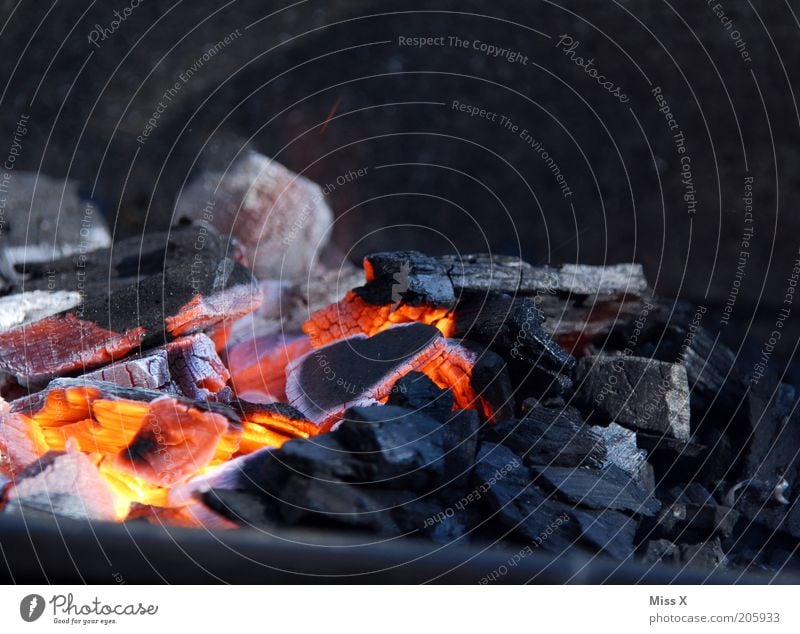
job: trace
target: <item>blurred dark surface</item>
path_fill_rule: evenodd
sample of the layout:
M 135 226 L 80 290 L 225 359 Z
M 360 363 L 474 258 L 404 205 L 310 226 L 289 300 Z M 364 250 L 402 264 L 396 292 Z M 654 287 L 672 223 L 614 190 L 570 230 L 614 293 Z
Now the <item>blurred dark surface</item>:
M 354 260 L 373 250 L 414 248 L 435 252 L 490 250 L 522 255 L 535 263 L 641 261 L 658 293 L 681 296 L 717 309 L 726 303 L 736 277 L 744 219 L 744 178 L 753 177 L 753 237 L 732 316 L 747 327 L 755 315 L 754 339 L 766 338 L 773 329 L 800 246 L 800 156 L 800 117 L 793 89 L 799 84 L 800 24 L 790 2 L 725 0 L 715 7 L 699 1 L 449 2 L 285 2 L 119 2 L 111 3 L 2 2 L 2 157 L 6 156 L 21 114 L 31 117 L 15 168 L 75 179 L 98 200 L 117 236 L 168 226 L 178 191 L 204 166 L 221 167 L 245 146 L 256 148 L 331 189 L 327 199 L 338 216 L 333 239 Z M 697 200 L 695 215 L 688 214 L 679 154 L 651 89 L 659 85 L 683 134 Z M 581 43 L 576 50 L 630 98 L 623 104 L 555 46 L 562 33 Z M 554 160 L 573 194 L 565 198 L 547 161 L 519 135 L 526 128 Z M 474 40 L 521 53 L 528 63 L 489 56 L 473 47 Z M 398 37 L 444 36 L 446 45 L 421 48 L 398 45 Z M 791 319 L 779 343 L 787 356 L 794 351 L 800 322 Z M 453 100 L 498 113 L 495 122 L 452 109 Z M 733 336 L 711 315 L 706 325 L 739 343 L 742 329 Z M 140 143 L 148 119 L 161 108 L 156 129 Z M 128 7 L 130 14 L 111 33 L 112 21 Z M 449 35 L 465 39 L 468 48 L 447 45 Z M 501 125 L 502 115 L 520 127 L 515 133 Z M 216 44 L 239 30 L 225 47 Z

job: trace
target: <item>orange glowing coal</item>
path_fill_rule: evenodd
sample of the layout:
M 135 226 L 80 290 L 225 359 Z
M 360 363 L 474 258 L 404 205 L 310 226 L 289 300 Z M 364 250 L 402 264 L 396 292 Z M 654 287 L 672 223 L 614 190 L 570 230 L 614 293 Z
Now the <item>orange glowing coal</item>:
M 0 450 L 11 458 L 11 464 L 25 465 L 50 451 L 78 450 L 89 455 L 114 494 L 116 516 L 120 521 L 127 518 L 136 504 L 167 509 L 176 505 L 169 498 L 171 487 L 189 482 L 195 477 L 208 474 L 232 458 L 266 447 L 278 447 L 291 438 L 308 437 L 319 432 L 315 426 L 269 411 L 253 411 L 240 422 L 168 395 L 146 402 L 108 396 L 92 386 L 49 390 L 40 408 L 24 413 L 0 412 L 0 426 L 4 430 L 0 440 Z

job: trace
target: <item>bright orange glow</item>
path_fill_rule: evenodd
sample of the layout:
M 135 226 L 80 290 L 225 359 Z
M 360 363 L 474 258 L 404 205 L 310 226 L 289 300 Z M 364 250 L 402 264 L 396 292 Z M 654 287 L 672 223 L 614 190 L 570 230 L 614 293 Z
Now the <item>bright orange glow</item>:
M 6 435 L 7 442 L 24 442 L 26 451 L 38 456 L 50 451 L 80 450 L 92 456 L 102 476 L 114 494 L 116 517 L 121 521 L 127 518 L 136 504 L 161 508 L 176 507 L 169 500 L 170 487 L 210 473 L 220 465 L 236 457 L 267 447 L 277 448 L 291 438 L 307 438 L 320 432 L 315 425 L 303 420 L 294 420 L 267 409 L 253 412 L 240 426 L 218 414 L 196 408 L 166 396 L 150 403 L 106 396 L 94 388 L 72 387 L 49 391 L 40 410 L 28 415 L 4 413 L 3 424 L 10 430 L 12 422 L 16 436 Z M 168 485 L 153 476 L 154 463 L 162 448 L 157 443 L 164 444 L 164 452 L 173 452 L 173 461 L 179 461 L 175 481 Z M 154 433 L 156 446 L 148 436 L 142 441 L 142 434 Z M 137 448 L 137 443 L 144 443 L 144 448 Z
M 455 323 L 451 313 L 447 309 L 427 306 L 412 306 L 404 304 L 370 305 L 354 292 L 350 291 L 342 301 L 322 309 L 311 315 L 310 319 L 303 325 L 303 331 L 308 334 L 313 347 L 318 348 L 343 338 L 361 334 L 371 336 L 395 325 L 403 323 L 417 322 L 436 326 L 445 337 L 452 337 L 455 329 Z

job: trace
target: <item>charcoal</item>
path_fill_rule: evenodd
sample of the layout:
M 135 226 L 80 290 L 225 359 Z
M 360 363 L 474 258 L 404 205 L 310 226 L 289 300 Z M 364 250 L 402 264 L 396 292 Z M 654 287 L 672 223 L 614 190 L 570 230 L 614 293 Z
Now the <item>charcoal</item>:
M 166 350 L 161 349 L 136 358 L 121 361 L 85 374 L 81 378 L 91 381 L 101 381 L 113 383 L 122 387 L 135 388 L 142 388 L 152 390 L 165 390 L 169 388 L 172 380 Z
M 166 338 L 171 339 L 203 330 L 214 329 L 253 310 L 261 300 L 250 272 L 228 258 L 218 259 L 211 251 L 197 250 L 191 259 L 166 263 L 163 273 L 148 276 L 110 293 L 104 292 L 88 297 L 76 308 L 0 334 L 0 369 L 28 382 L 41 382 L 58 375 L 90 369 L 119 359 L 141 346 L 163 345 Z
M 529 471 L 512 451 L 502 445 L 485 442 L 480 445 L 473 475 L 473 481 L 477 490 L 483 492 L 489 506 L 503 525 L 547 552 L 560 553 L 569 548 L 579 535 L 575 520 L 570 521 L 572 507 L 549 497 L 533 484 Z
M 111 237 L 100 211 L 89 201 L 80 199 L 77 181 L 52 178 L 38 172 L 24 172 L 18 171 L 11 174 L 12 184 L 4 193 L 4 221 L 0 224 L 1 246 L 9 263 L 17 266 L 35 262 L 46 262 L 61 257 L 71 256 L 96 249 L 108 247 L 111 243 Z
M 744 477 L 765 480 L 784 476 L 792 489 L 800 489 L 800 415 L 796 410 L 797 396 L 793 387 L 781 383 L 774 392 L 765 393 L 763 388 L 755 387 L 749 391 L 747 401 L 749 406 L 747 435 L 749 440 L 744 461 Z
M 439 422 L 421 413 L 392 406 L 353 407 L 347 410 L 343 421 L 334 432 L 338 441 L 348 450 L 358 455 L 361 460 L 371 461 L 378 467 L 377 473 L 393 486 L 407 486 L 413 490 L 435 486 L 445 478 L 446 465 L 445 454 L 446 450 L 444 429 Z
M 461 296 L 456 311 L 455 336 L 476 341 L 497 353 L 514 365 L 524 368 L 522 372 L 540 371 L 552 377 L 571 374 L 575 366 L 575 359 L 551 339 L 543 327 L 544 316 L 534 301 L 530 298 L 514 297 L 497 293 L 482 295 L 469 294 Z
M 595 512 L 578 509 L 572 509 L 569 513 L 579 525 L 582 539 L 616 560 L 622 561 L 632 556 L 635 550 L 634 541 L 638 524 L 630 517 L 620 512 L 608 510 Z
M 203 173 L 186 187 L 176 203 L 176 217 L 188 219 L 213 226 L 221 233 L 237 239 L 243 246 L 256 274 L 259 278 L 306 280 L 314 266 L 318 255 L 332 224 L 333 215 L 320 188 L 303 176 L 293 173 L 276 161 L 258 153 L 248 152 L 222 173 Z
M 298 475 L 329 480 L 341 480 L 347 482 L 368 482 L 380 475 L 380 470 L 375 461 L 354 456 L 343 448 L 337 437 L 337 431 L 308 439 L 298 439 L 289 441 L 282 446 L 278 454 L 278 459 L 294 473 Z
M 688 565 L 700 569 L 711 571 L 719 569 L 723 569 L 727 567 L 727 558 L 721 546 L 720 538 L 713 538 L 697 544 L 679 544 L 680 560 L 681 564 Z
M 166 232 L 158 232 L 127 238 L 116 242 L 112 248 L 102 248 L 94 250 L 82 250 L 78 256 L 65 256 L 41 262 L 30 262 L 17 269 L 18 291 L 78 292 L 85 297 L 108 294 L 133 285 L 144 278 L 156 275 L 162 275 L 173 266 L 183 262 L 192 262 L 199 248 L 202 256 L 221 260 L 228 256 L 227 244 L 217 233 L 204 227 L 185 226 L 173 228 Z M 203 265 L 201 256 L 196 267 Z
M 452 413 L 449 419 L 444 422 L 442 429 L 442 442 L 445 449 L 445 476 L 449 485 L 456 487 L 465 486 L 469 480 L 477 452 L 479 432 L 481 424 L 477 412 L 469 410 L 463 410 Z
M 420 372 L 412 371 L 398 380 L 391 389 L 388 399 L 388 404 L 425 413 L 433 418 L 442 422 L 448 420 L 452 413 L 454 402 L 452 392 L 448 389 L 439 388 L 428 376 Z
M 277 513 L 274 508 L 266 504 L 263 497 L 247 491 L 222 489 L 211 489 L 202 493 L 202 501 L 210 509 L 221 516 L 239 525 L 269 530 L 273 529 L 278 521 Z
M 726 538 L 731 536 L 739 518 L 739 512 L 730 508 L 710 503 L 701 504 L 687 503 L 686 508 L 687 515 L 686 520 L 686 528 L 693 533 L 706 537 L 716 534 Z
M 379 285 L 391 287 L 397 275 L 402 275 L 409 288 L 401 293 L 406 301 L 439 304 L 452 303 L 461 291 L 495 291 L 513 294 L 564 293 L 579 295 L 611 295 L 644 293 L 649 289 L 640 265 L 591 266 L 566 264 L 560 267 L 534 267 L 515 257 L 487 254 L 431 257 L 415 251 L 398 251 L 371 254 L 364 260 L 368 274 L 368 287 L 372 282 L 376 293 Z M 377 299 L 372 303 L 387 303 L 393 300 L 390 293 Z
M 538 407 L 531 410 L 526 417 L 521 420 L 512 419 L 503 421 L 486 430 L 486 439 L 492 442 L 501 443 L 519 455 L 527 465 L 547 465 L 565 467 L 590 466 L 601 467 L 607 459 L 605 449 L 601 440 L 589 427 L 584 424 L 578 411 L 571 407 L 561 410 Z
M 579 361 L 576 377 L 579 383 L 578 395 L 585 407 L 590 408 L 608 419 L 637 430 L 650 431 L 684 441 L 688 440 L 690 435 L 689 423 L 690 419 L 689 393 L 686 372 L 684 366 L 635 357 L 612 356 L 597 356 Z
M 635 433 L 614 423 L 604 427 L 594 426 L 590 428 L 594 435 L 598 437 L 606 449 L 606 456 L 602 465 L 603 469 L 613 464 L 630 476 L 646 493 L 653 494 L 655 487 L 655 480 L 652 466 L 647 461 L 647 452 L 637 446 L 637 438 Z M 568 465 L 553 465 L 557 466 L 570 466 Z
M 662 505 L 656 498 L 648 496 L 631 478 L 614 464 L 603 470 L 583 468 L 545 467 L 535 467 L 531 470 L 538 476 L 535 480 L 540 486 L 545 485 L 573 504 L 577 504 L 593 509 L 605 509 L 629 511 L 644 516 L 654 516 Z
M 513 416 L 515 407 L 513 390 L 504 359 L 499 355 L 472 342 L 463 341 L 459 344 L 452 342 L 448 342 L 448 349 L 456 353 L 447 356 L 448 360 L 456 356 L 460 357 L 462 365 L 471 370 L 469 382 L 472 389 L 481 401 L 485 403 L 484 410 L 488 406 L 488 418 L 493 421 L 506 417 Z
M 648 564 L 662 563 L 676 565 L 680 564 L 680 550 L 678 546 L 672 542 L 666 539 L 658 539 L 656 540 L 650 540 L 646 543 L 643 556 L 643 563 Z
M 170 376 L 181 394 L 191 399 L 206 399 L 210 396 L 219 392 L 225 385 L 231 376 L 217 354 L 214 343 L 208 336 L 199 333 L 192 336 L 179 338 L 165 346 L 169 366 Z
M 97 467 L 87 455 L 77 451 L 49 452 L 17 475 L 14 485 L 9 488 L 5 496 L 5 512 L 24 516 L 31 511 L 51 514 L 65 518 L 115 521 L 117 517 L 115 496 L 109 485 L 101 476 Z
M 413 369 L 415 363 L 423 363 L 435 356 L 445 345 L 440 332 L 434 327 L 421 324 L 408 324 L 391 328 L 371 337 L 357 336 L 328 345 L 313 351 L 296 360 L 287 369 L 287 394 L 290 403 L 311 420 L 320 424 L 339 414 L 352 405 L 373 403 L 378 398 L 388 395 L 395 378 Z
M 333 482 L 292 475 L 279 493 L 281 520 L 289 524 L 320 525 L 335 524 L 372 531 L 380 535 L 400 535 L 402 531 L 392 516 L 392 510 L 398 506 L 413 500 L 415 496 L 409 493 L 368 490 L 363 487 L 357 487 L 339 482 Z
M 278 333 L 259 336 L 253 335 L 249 337 L 240 334 L 241 340 L 226 343 L 220 354 L 231 375 L 231 384 L 239 397 L 252 402 L 286 401 L 286 366 L 312 349 L 310 342 L 305 335 L 291 335 L 287 333 Z M 249 321 L 247 317 L 235 323 L 233 330 L 237 329 L 243 321 Z

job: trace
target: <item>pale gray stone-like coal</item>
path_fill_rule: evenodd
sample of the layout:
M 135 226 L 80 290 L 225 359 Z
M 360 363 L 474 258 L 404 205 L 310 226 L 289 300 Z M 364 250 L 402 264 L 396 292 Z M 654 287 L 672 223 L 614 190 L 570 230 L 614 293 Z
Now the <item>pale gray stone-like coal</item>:
M 5 193 L 4 216 L 0 234 L 0 247 L 4 252 L 8 263 L 14 267 L 35 262 L 44 262 L 108 247 L 111 243 L 111 237 L 102 214 L 90 201 L 80 199 L 77 181 L 52 178 L 39 172 L 11 172 L 9 185 Z
M 5 495 L 5 512 L 26 517 L 42 513 L 69 518 L 114 521 L 116 516 L 114 495 L 109 485 L 101 476 L 97 467 L 86 454 L 76 451 L 51 452 L 43 456 L 16 476 L 14 485 L 10 486 Z
M 599 438 L 606 449 L 606 455 L 601 466 L 605 468 L 613 464 L 626 473 L 638 483 L 644 491 L 652 494 L 655 489 L 655 479 L 652 466 L 647 462 L 647 451 L 638 446 L 636 433 L 615 423 L 611 423 L 607 427 L 595 426 L 590 427 L 591 432 Z
M 213 341 L 202 332 L 186 337 L 182 337 L 163 346 L 141 355 L 112 364 L 83 375 L 85 379 L 110 382 L 122 387 L 161 390 L 195 399 L 207 399 L 212 397 L 225 387 L 231 376 L 217 354 Z
M 20 293 L 0 298 L 0 332 L 37 321 L 45 317 L 50 316 L 77 306 L 81 300 L 81 295 L 76 291 L 48 291 L 39 290 Z
M 690 439 L 690 414 L 689 391 L 686 369 L 681 365 L 637 357 L 602 355 L 580 359 L 576 372 L 579 398 L 587 409 L 592 409 L 608 419 L 637 430 L 654 432 L 683 441 Z
M 334 218 L 320 187 L 302 176 L 294 173 L 276 161 L 255 152 L 249 152 L 240 158 L 225 173 L 206 173 L 201 175 L 181 193 L 176 206 L 176 219 L 185 218 L 215 227 L 222 235 L 235 239 L 242 245 L 256 275 L 262 279 L 276 279 L 302 282 L 306 280 L 326 242 Z

